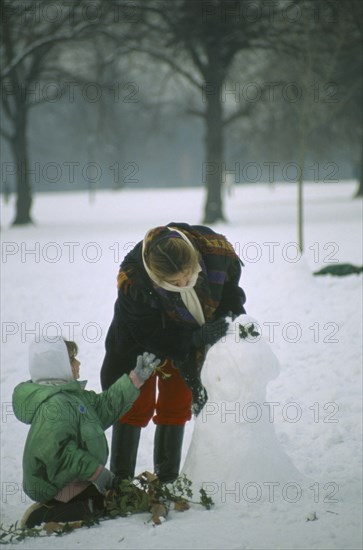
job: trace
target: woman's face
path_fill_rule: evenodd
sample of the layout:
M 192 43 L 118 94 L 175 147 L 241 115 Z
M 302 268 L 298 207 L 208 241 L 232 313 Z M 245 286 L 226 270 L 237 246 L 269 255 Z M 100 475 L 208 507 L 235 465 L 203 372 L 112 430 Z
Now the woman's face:
M 187 286 L 189 282 L 192 275 L 192 270 L 189 268 L 181 272 L 176 274 L 169 277 L 165 277 L 164 280 L 168 283 L 178 287 L 183 287 Z

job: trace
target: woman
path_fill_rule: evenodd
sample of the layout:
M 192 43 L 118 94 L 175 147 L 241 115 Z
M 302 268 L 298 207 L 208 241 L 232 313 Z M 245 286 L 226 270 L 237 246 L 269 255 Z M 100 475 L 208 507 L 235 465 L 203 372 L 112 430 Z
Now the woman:
M 132 408 L 113 425 L 111 456 L 111 470 L 121 478 L 133 477 L 135 468 L 141 427 L 145 427 L 152 417 L 156 426 L 154 444 L 154 468 L 161 481 L 169 482 L 175 480 L 179 471 L 185 422 L 191 418 L 191 404 L 193 400 L 193 411 L 197 416 L 207 400 L 206 392 L 200 381 L 200 372 L 204 359 L 207 346 L 213 344 L 226 333 L 227 325 L 224 316 L 244 313 L 245 294 L 238 284 L 241 272 L 241 262 L 226 238 L 203 226 L 193 226 L 183 223 L 171 223 L 167 225 L 151 229 L 146 235 L 125 258 L 121 265 L 118 277 L 118 296 L 115 304 L 114 315 L 105 341 L 106 353 L 101 372 L 102 388 L 108 388 L 120 374 L 131 369 L 137 355 L 143 349 L 154 353 L 165 360 L 158 373 L 158 395 L 156 399 L 156 376 L 148 380 Z
M 41 339 L 30 344 L 29 369 L 32 380 L 18 384 L 13 393 L 13 408 L 18 419 L 27 424 L 31 424 L 23 454 L 23 485 L 25 493 L 32 499 L 38 502 L 30 507 L 22 518 L 21 525 L 28 528 L 50 521 L 69 521 L 85 519 L 103 508 L 103 495 L 111 486 L 114 475 L 105 467 L 108 456 L 108 447 L 104 432 L 117 418 L 128 410 L 139 394 L 139 389 L 160 362 L 154 355 L 145 353 L 137 358 L 135 369 L 120 378 L 106 391 L 100 394 L 84 389 L 85 383 L 78 383 L 80 363 L 76 358 L 78 349 L 75 343 L 61 339 L 51 342 Z

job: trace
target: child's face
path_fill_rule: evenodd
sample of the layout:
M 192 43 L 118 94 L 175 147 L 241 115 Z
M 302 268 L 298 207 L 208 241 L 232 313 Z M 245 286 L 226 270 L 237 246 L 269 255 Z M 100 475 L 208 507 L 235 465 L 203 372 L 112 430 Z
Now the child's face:
M 81 363 L 80 362 L 76 357 L 72 357 L 74 358 L 70 358 L 71 365 L 73 376 L 73 377 L 75 380 L 79 379 L 80 375 L 80 373 L 79 372 Z

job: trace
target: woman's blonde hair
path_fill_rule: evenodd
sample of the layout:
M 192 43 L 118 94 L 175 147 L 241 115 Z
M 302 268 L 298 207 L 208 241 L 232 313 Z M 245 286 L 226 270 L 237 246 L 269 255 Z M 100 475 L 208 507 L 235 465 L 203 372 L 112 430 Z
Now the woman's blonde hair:
M 157 244 L 150 246 L 150 250 L 145 258 L 146 263 L 150 269 L 160 280 L 188 270 L 196 271 L 199 266 L 199 255 L 196 249 L 181 238 L 168 237 L 160 240 Z

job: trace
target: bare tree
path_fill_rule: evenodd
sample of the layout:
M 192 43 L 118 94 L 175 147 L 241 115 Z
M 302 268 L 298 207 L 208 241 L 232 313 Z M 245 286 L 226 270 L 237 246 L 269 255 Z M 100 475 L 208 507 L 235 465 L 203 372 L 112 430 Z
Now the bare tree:
M 297 239 L 301 252 L 304 247 L 304 216 L 303 183 L 307 176 L 307 159 L 326 160 L 329 154 L 340 155 L 338 159 L 345 158 L 355 167 L 356 176 L 361 175 L 362 151 L 362 78 L 360 69 L 362 61 L 361 39 L 362 35 L 362 2 L 355 0 L 348 0 L 342 3 L 302 0 L 299 4 L 299 25 L 281 38 L 269 57 L 272 69 L 267 68 L 265 76 L 271 83 L 271 93 L 261 97 L 258 108 L 254 110 L 258 136 L 252 143 L 263 148 L 267 159 L 269 155 L 276 160 L 295 163 L 297 187 Z M 313 168 L 315 181 L 322 177 L 322 167 L 319 161 Z M 337 178 L 339 170 L 337 162 L 329 162 L 332 178 Z M 235 131 L 240 141 L 247 132 L 239 127 Z M 252 121 L 248 120 L 249 132 Z
M 288 30 L 288 21 L 281 18 L 281 13 L 286 7 L 286 2 L 274 4 L 272 14 L 271 3 L 261 0 L 252 3 L 247 0 L 176 0 L 169 2 L 158 0 L 135 0 L 134 5 L 137 9 L 137 24 L 130 26 L 129 31 L 117 37 L 117 28 L 109 29 L 109 33 L 121 44 L 127 43 L 129 51 L 150 56 L 187 81 L 199 93 L 200 107 L 188 109 L 189 114 L 197 116 L 203 120 L 205 129 L 205 147 L 204 178 L 207 190 L 204 214 L 204 223 L 212 223 L 225 219 L 223 209 L 221 188 L 224 159 L 224 132 L 227 126 L 241 116 L 246 115 L 247 105 L 240 105 L 234 111 L 227 114 L 224 108 L 223 98 L 224 88 L 236 55 L 243 51 L 270 47 L 281 32 Z M 113 4 L 120 4 L 118 0 L 114 0 Z
M 321 2 L 319 18 L 312 17 L 313 4 L 309 0 L 301 3 L 305 8 L 303 23 L 303 31 L 300 35 L 299 49 L 294 53 L 294 79 L 301 97 L 301 101 L 289 104 L 294 108 L 297 122 L 297 145 L 299 170 L 298 177 L 297 222 L 298 243 L 301 253 L 304 248 L 303 221 L 303 183 L 305 175 L 304 168 L 307 151 L 311 148 L 311 136 L 314 131 L 328 124 L 334 124 L 338 119 L 341 123 L 352 101 L 361 95 L 362 85 L 359 69 L 361 65 L 359 13 L 362 14 L 361 2 L 349 1 L 342 5 Z M 343 67 L 354 65 L 353 77 Z M 348 125 L 355 124 L 348 115 Z M 358 122 L 358 135 L 362 129 Z M 321 97 L 316 98 L 316 90 Z
M 32 222 L 31 217 L 32 193 L 29 177 L 28 137 L 27 133 L 30 109 L 44 101 L 42 86 L 49 81 L 58 82 L 63 67 L 57 65 L 55 50 L 58 45 L 73 40 L 89 39 L 92 31 L 100 25 L 83 17 L 82 0 L 76 0 L 70 8 L 69 3 L 60 1 L 57 6 L 46 0 L 38 0 L 34 2 L 23 2 L 19 0 L 0 0 L 1 14 L 1 49 L 3 64 L 1 71 L 2 91 L 1 104 L 5 117 L 1 127 L 2 136 L 9 142 L 14 162 L 14 170 L 16 178 L 16 190 L 17 198 L 14 225 L 28 224 Z M 47 8 L 57 10 L 52 13 Z

